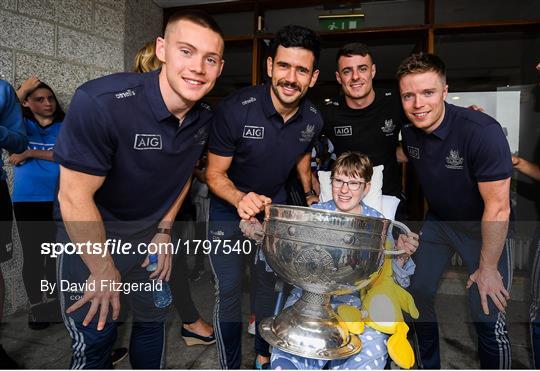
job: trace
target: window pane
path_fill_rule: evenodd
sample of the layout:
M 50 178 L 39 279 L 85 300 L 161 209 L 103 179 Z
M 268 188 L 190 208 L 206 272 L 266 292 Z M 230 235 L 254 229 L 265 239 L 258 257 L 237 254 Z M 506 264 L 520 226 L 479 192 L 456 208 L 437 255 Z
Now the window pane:
M 540 14 L 540 1 L 534 0 L 519 0 L 515 1 L 499 0 L 435 0 L 435 23 L 445 23 L 475 21 L 488 21 L 508 19 L 531 19 L 538 18 Z
M 252 35 L 253 33 L 253 19 L 254 13 L 250 11 L 251 12 L 244 12 L 230 13 L 218 14 L 212 15 L 222 29 L 225 36 Z
M 225 64 L 222 74 L 218 80 L 215 87 L 211 93 L 211 96 L 223 97 L 231 93 L 240 88 L 251 85 L 251 75 L 252 55 L 251 42 L 247 45 L 240 45 L 232 43 L 226 43 L 224 56 Z

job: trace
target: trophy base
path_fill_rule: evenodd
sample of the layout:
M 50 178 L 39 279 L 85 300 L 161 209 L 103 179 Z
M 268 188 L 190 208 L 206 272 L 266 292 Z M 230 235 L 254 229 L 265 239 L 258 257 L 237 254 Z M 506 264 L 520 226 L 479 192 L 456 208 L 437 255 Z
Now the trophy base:
M 339 318 L 330 305 L 330 296 L 310 293 L 305 291 L 301 298 L 293 305 L 283 310 L 279 315 L 264 319 L 259 326 L 260 335 L 272 346 L 288 353 L 308 358 L 326 360 L 330 360 L 346 358 L 356 354 L 362 349 L 362 343 L 356 335 L 350 334 L 345 323 Z

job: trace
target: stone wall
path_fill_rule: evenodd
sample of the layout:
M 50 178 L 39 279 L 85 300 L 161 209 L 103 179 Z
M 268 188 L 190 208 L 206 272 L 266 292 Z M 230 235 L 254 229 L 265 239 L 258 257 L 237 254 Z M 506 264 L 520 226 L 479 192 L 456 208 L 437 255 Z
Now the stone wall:
M 30 75 L 34 74 L 51 86 L 65 110 L 77 86 L 88 80 L 112 73 L 131 69 L 133 58 L 136 52 L 146 41 L 153 40 L 162 31 L 162 10 L 150 0 L 0 0 L 0 78 L 5 79 L 16 87 Z M 6 282 L 6 300 L 4 314 L 9 314 L 26 306 L 26 295 L 21 277 L 22 261 L 22 252 L 15 230 L 14 258 L 1 266 Z M 11 175 L 11 169 L 7 168 L 7 173 Z
M 126 16 L 124 46 L 124 60 L 125 70 L 128 71 L 132 69 L 133 61 L 136 53 L 146 42 L 154 40 L 162 33 L 162 28 L 163 10 L 155 5 L 151 0 L 127 0 L 125 12 Z

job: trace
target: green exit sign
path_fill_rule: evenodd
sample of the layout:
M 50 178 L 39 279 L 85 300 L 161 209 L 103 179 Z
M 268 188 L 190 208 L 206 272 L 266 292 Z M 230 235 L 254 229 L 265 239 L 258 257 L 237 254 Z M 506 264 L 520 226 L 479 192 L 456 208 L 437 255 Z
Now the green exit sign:
M 344 30 L 359 29 L 363 25 L 364 19 L 364 14 L 344 14 L 340 15 L 327 15 L 319 16 L 319 24 L 321 29 L 329 31 L 340 30 Z

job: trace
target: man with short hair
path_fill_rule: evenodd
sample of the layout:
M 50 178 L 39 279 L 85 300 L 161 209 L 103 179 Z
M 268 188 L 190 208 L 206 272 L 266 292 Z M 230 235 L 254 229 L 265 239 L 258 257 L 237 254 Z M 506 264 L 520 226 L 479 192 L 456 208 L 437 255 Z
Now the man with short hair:
M 172 251 L 159 250 L 156 270 L 152 274 L 146 271 L 149 259 L 144 247 L 151 243 L 166 244 L 171 242 L 171 227 L 188 191 L 194 167 L 204 149 L 207 137 L 207 127 L 212 115 L 208 106 L 197 102 L 212 89 L 223 68 L 224 39 L 220 28 L 212 18 L 201 12 L 174 13 L 168 20 L 164 36 L 156 39 L 156 55 L 162 63 L 162 69 L 144 74 L 128 73 L 116 74 L 91 81 L 79 87 L 73 98 L 55 149 L 55 159 L 61 166 L 58 200 L 65 230 L 59 232 L 59 241 L 78 243 L 88 242 L 103 247 L 107 239 L 132 243 L 128 251 L 94 255 L 84 249 L 81 255 L 61 254 L 58 265 L 58 282 L 65 280 L 73 284 L 95 283 L 95 288 L 61 293 L 61 304 L 65 314 L 64 321 L 72 340 L 71 368 L 112 368 L 110 354 L 116 335 L 116 321 L 120 310 L 119 292 L 106 282 L 148 285 L 154 280 L 169 280 L 172 262 Z M 141 288 L 129 293 L 134 319 L 130 347 L 130 359 L 133 367 L 152 369 L 163 367 L 165 350 L 164 325 L 167 310 L 154 305 L 153 292 Z
M 208 185 L 213 193 L 210 204 L 209 239 L 235 244 L 244 241 L 239 225 L 241 219 L 249 220 L 258 217 L 267 203 L 286 203 L 285 181 L 295 165 L 300 176 L 308 205 L 318 200 L 311 187 L 310 154 L 314 138 L 318 135 L 322 127 L 322 117 L 310 102 L 304 97 L 310 87 L 314 87 L 319 73 L 317 66 L 320 50 L 320 42 L 316 33 L 303 27 L 290 25 L 278 31 L 271 44 L 271 55 L 267 60 L 267 72 L 272 81 L 267 84 L 246 88 L 234 93 L 225 99 L 216 111 L 210 137 L 207 176 Z M 241 303 L 244 268 L 242 253 L 230 253 L 224 246 L 210 256 L 217 286 L 214 325 L 221 368 L 241 368 Z M 275 274 L 265 271 L 265 262 L 259 260 L 255 267 L 256 293 L 254 304 L 257 322 L 273 314 Z M 257 355 L 256 368 L 269 367 L 269 352 L 268 345 L 257 332 L 255 346 Z
M 421 232 L 420 245 L 414 256 L 417 268 L 411 280 L 410 290 L 419 309 L 420 318 L 414 322 L 420 353 L 419 366 L 425 368 L 440 368 L 440 361 L 437 320 L 433 304 L 440 277 L 455 251 L 460 255 L 470 275 L 467 285 L 472 316 L 478 335 L 480 366 L 488 369 L 511 368 L 510 345 L 505 322 L 505 314 L 511 281 L 511 256 L 506 241 L 510 213 L 509 190 L 512 165 L 509 146 L 500 124 L 484 113 L 444 103 L 448 92 L 445 65 L 440 58 L 432 54 L 418 53 L 406 58 L 398 68 L 397 76 L 403 108 L 410 124 L 404 125 L 402 132 L 405 152 L 418 177 L 429 206 L 429 210 Z
M 371 51 L 366 44 L 356 42 L 345 45 L 338 50 L 336 57 L 337 69 L 335 73 L 336 79 L 341 86 L 341 95 L 326 103 L 321 110 L 325 123 L 323 132 L 330 140 L 334 146 L 334 153 L 338 156 L 347 151 L 357 151 L 368 155 L 374 166 L 384 165 L 383 176 L 383 194 L 396 196 L 403 201 L 401 181 L 401 171 L 396 154 L 399 144 L 399 132 L 405 119 L 398 94 L 394 91 L 387 89 L 375 89 L 372 81 L 376 74 L 376 68 Z M 400 210 L 404 211 L 405 207 L 401 205 Z

